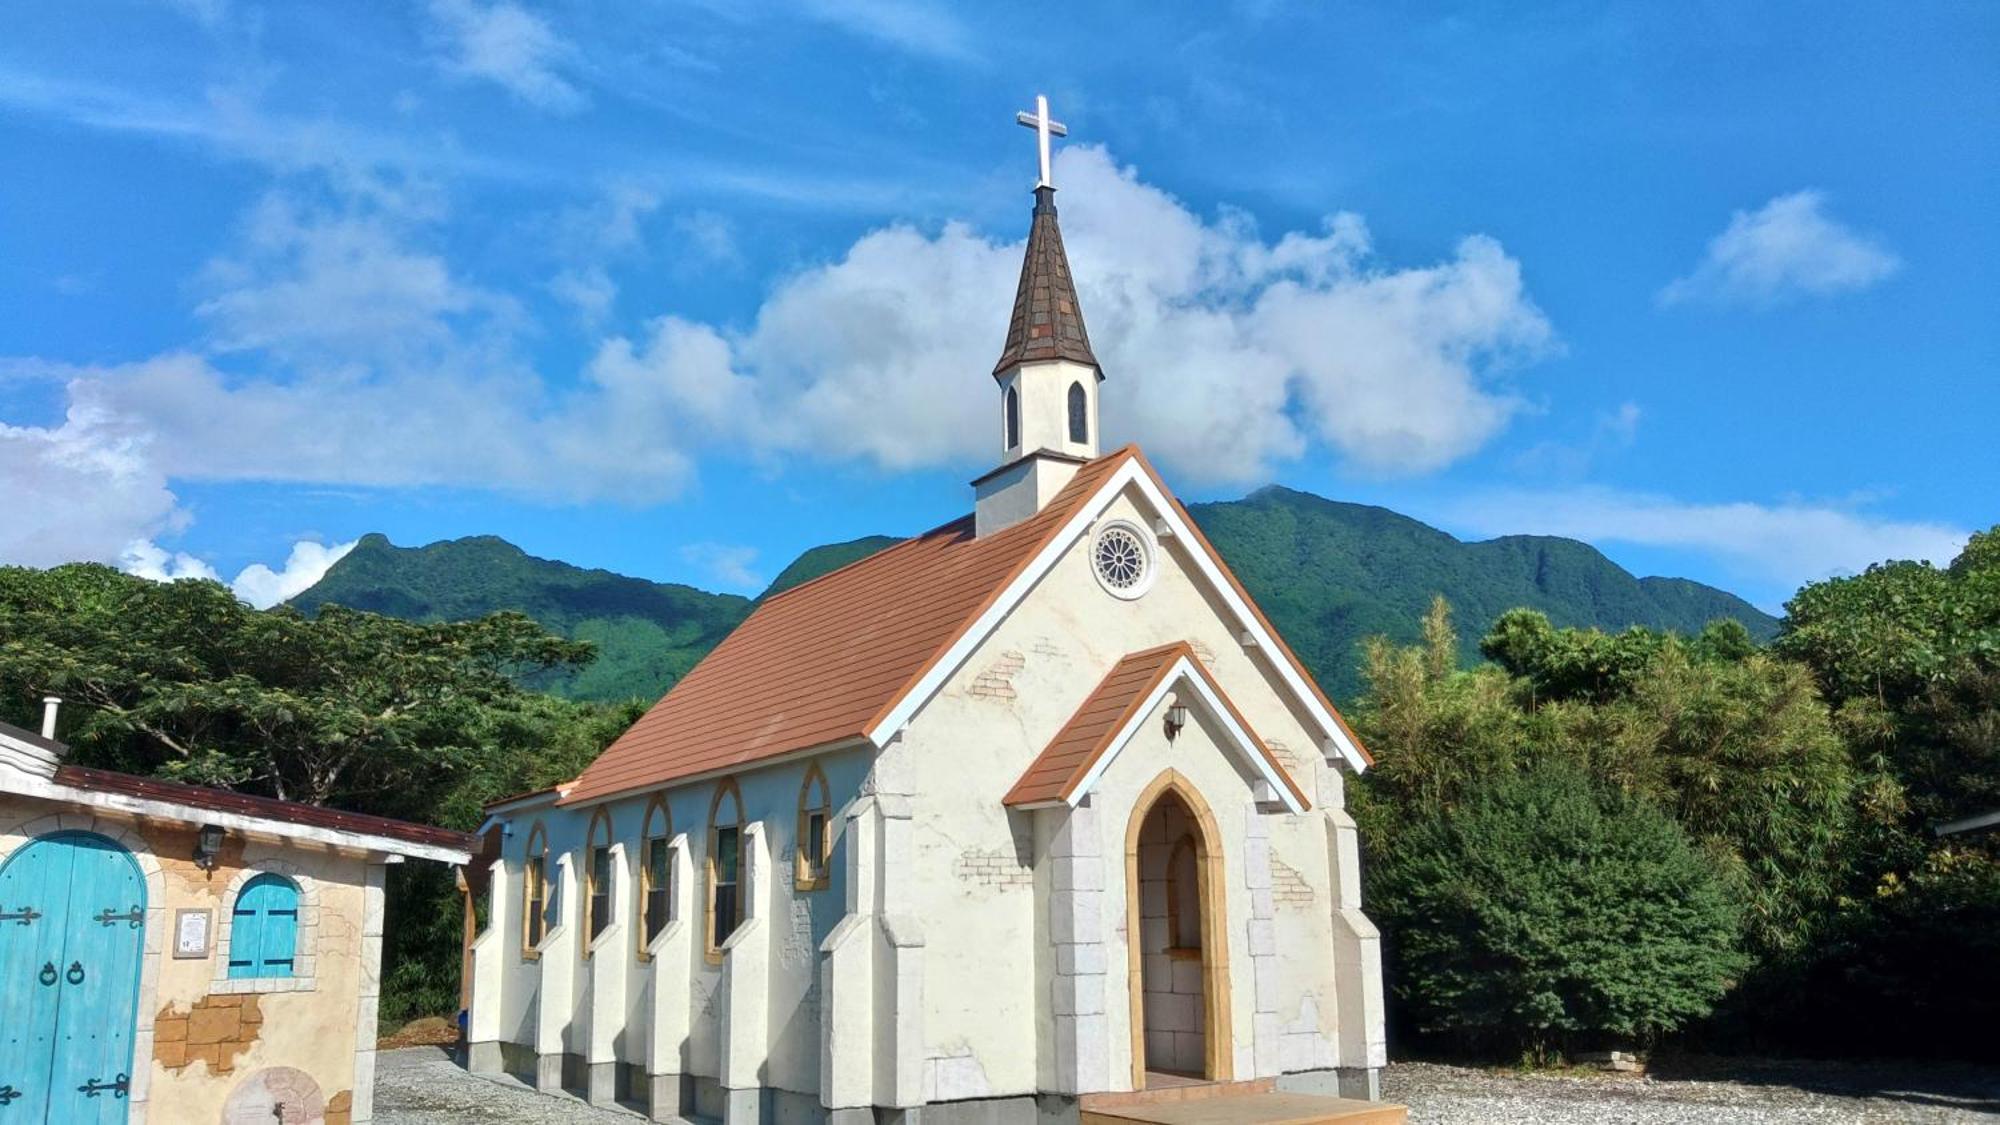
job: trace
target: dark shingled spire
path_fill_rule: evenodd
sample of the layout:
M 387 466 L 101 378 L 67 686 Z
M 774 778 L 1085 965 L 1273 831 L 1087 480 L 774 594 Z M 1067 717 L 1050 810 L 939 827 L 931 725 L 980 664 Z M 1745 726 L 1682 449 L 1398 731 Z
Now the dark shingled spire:
M 1024 262 L 1005 345 L 993 372 L 996 378 L 1014 365 L 1035 361 L 1066 360 L 1097 368 L 1066 258 L 1057 219 L 1053 186 L 1036 187 L 1036 202 Z

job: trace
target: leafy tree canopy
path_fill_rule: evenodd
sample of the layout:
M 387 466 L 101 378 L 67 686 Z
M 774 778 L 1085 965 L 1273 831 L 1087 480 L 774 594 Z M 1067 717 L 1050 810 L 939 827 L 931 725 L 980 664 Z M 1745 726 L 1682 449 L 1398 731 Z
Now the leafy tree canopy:
M 258 612 L 212 581 L 151 582 L 98 565 L 76 564 L 43 571 L 0 567 L 0 697 L 19 708 L 48 692 L 66 699 L 64 737 L 85 762 L 195 782 L 256 791 L 311 803 L 362 803 L 375 810 L 387 794 L 436 790 L 437 780 L 476 771 L 486 746 L 480 740 L 525 704 L 516 676 L 589 661 L 590 647 L 549 635 L 522 615 L 505 613 L 460 623 L 418 624 L 330 606 L 312 619 L 286 608 Z

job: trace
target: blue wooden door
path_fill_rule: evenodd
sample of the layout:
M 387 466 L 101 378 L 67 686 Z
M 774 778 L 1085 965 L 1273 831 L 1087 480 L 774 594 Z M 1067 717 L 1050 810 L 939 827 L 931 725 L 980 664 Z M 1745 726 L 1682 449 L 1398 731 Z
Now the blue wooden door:
M 122 1122 L 127 1116 L 146 906 L 144 880 L 129 854 L 104 837 L 70 831 L 37 839 L 19 850 L 0 871 L 0 973 L 0 1003 L 6 1017 L 0 1043 L 0 1125 L 22 1122 Z

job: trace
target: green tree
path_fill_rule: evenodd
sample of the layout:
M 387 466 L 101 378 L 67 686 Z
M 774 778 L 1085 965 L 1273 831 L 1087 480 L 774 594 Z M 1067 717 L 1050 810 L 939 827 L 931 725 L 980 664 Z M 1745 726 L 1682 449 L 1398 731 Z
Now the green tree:
M 1459 809 L 1431 809 L 1414 818 L 1392 847 L 1375 856 L 1374 910 L 1388 926 L 1397 989 L 1422 1030 L 1530 1048 L 1538 1057 L 1566 1044 L 1645 1041 L 1707 1014 L 1747 962 L 1737 950 L 1738 909 L 1705 857 L 1666 813 L 1651 803 L 1598 784 L 1573 766 L 1548 762 L 1521 773 L 1497 773 L 1471 784 Z
M 77 564 L 41 571 L 0 567 L 0 696 L 19 711 L 44 693 L 66 698 L 64 737 L 84 762 L 315 803 L 373 803 L 377 797 L 423 790 L 478 769 L 483 750 L 476 733 L 490 723 L 486 709 L 518 706 L 517 677 L 589 661 L 590 647 L 549 635 L 524 616 L 504 612 L 464 623 L 418 624 L 330 606 L 310 619 L 288 608 L 256 611 L 214 581 L 155 583 L 95 565 Z

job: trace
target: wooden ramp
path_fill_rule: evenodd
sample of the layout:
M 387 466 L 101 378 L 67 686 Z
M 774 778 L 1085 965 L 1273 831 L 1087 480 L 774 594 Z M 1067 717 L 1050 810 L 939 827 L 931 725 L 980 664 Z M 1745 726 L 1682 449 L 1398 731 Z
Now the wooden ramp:
M 1272 1079 L 1222 1084 L 1160 1077 L 1166 1080 L 1149 1079 L 1149 1089 L 1128 1093 L 1086 1095 L 1079 1102 L 1081 1125 L 1406 1125 L 1407 1108 L 1394 1104 L 1279 1091 Z

